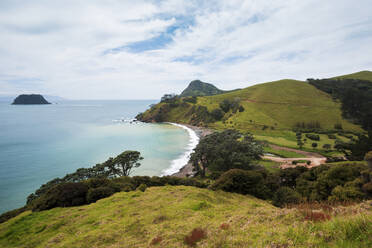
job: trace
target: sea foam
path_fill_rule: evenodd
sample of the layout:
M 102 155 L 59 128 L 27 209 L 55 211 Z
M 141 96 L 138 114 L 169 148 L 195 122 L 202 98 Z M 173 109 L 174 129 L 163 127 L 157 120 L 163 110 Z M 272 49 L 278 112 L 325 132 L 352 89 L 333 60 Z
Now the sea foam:
M 197 135 L 195 131 L 188 127 L 180 124 L 174 123 L 169 123 L 169 124 L 180 127 L 184 129 L 188 132 L 189 136 L 189 142 L 184 153 L 176 159 L 172 161 L 170 167 L 164 170 L 162 173 L 163 176 L 170 175 L 178 172 L 181 168 L 187 164 L 190 158 L 191 153 L 192 153 L 194 148 L 198 145 L 199 141 L 199 137 Z

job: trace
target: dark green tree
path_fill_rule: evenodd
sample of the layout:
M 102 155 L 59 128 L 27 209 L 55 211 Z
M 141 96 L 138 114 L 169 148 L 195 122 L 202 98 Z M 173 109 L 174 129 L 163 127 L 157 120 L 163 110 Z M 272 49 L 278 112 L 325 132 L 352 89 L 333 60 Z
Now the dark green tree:
M 139 161 L 143 160 L 143 157 L 141 157 L 140 152 L 136 151 L 130 151 L 130 150 L 122 153 L 112 160 L 112 164 L 108 164 L 109 169 L 111 174 L 115 177 L 125 176 L 129 176 L 133 168 L 137 168 L 141 165 Z
M 252 161 L 259 160 L 263 152 L 262 146 L 256 142 L 251 134 L 244 135 L 234 130 L 227 130 L 222 132 L 216 132 L 207 136 L 201 140 L 191 156 L 190 160 L 200 175 L 205 176 L 207 169 L 212 172 L 215 171 L 226 171 L 233 168 L 248 169 L 252 167 Z

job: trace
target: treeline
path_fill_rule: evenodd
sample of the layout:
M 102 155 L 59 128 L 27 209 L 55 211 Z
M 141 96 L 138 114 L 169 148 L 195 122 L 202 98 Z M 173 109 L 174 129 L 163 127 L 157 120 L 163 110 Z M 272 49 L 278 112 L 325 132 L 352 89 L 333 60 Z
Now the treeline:
M 363 80 L 353 79 L 308 79 L 309 83 L 319 89 L 329 94 L 334 98 L 340 100 L 342 104 L 342 111 L 345 118 L 353 119 L 357 123 L 363 126 L 364 129 L 368 130 L 372 130 L 372 82 Z

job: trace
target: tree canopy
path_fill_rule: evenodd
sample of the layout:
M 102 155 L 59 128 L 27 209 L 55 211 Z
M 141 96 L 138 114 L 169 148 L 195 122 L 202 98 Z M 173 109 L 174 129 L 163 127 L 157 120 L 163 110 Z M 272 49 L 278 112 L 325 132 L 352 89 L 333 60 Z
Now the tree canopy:
M 244 135 L 234 130 L 228 130 L 221 132 L 216 132 L 207 136 L 203 139 L 199 143 L 192 154 L 190 160 L 200 175 L 205 177 L 206 170 L 213 171 L 226 171 L 233 168 L 242 169 L 248 169 L 252 167 L 252 161 L 260 159 L 260 157 L 263 153 L 262 146 L 256 142 L 251 134 L 246 134 Z

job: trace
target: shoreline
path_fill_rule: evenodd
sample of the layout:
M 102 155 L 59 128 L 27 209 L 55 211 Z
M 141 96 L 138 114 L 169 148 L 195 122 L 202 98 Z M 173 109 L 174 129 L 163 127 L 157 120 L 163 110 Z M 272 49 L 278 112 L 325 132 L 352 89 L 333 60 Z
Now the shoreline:
M 186 124 L 170 123 L 172 124 L 176 124 L 177 126 L 186 127 L 192 130 L 196 134 L 198 138 L 198 142 L 195 146 L 191 151 L 190 154 L 191 154 L 193 150 L 197 145 L 200 141 L 202 139 L 206 136 L 214 132 L 213 131 L 213 130 L 207 128 L 189 125 L 190 124 Z M 192 177 L 196 174 L 195 173 L 193 170 L 194 167 L 193 167 L 192 163 L 187 162 L 186 164 L 181 167 L 178 171 L 168 176 L 180 177 L 181 178 Z

